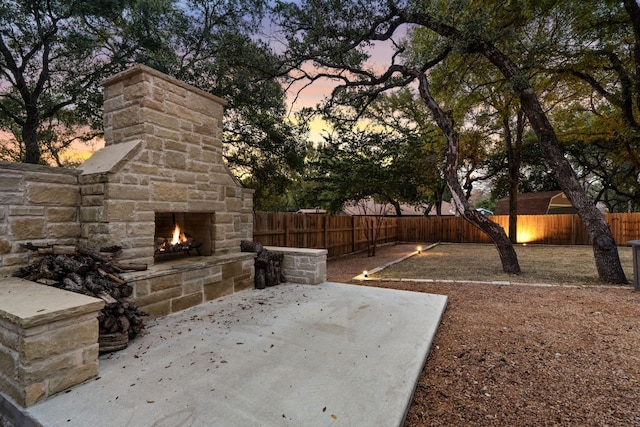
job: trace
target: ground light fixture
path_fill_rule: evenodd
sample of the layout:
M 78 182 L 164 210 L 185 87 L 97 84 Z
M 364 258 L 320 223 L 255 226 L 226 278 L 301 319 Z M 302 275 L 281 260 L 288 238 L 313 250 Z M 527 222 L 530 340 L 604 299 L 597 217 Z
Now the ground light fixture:
M 368 278 L 368 271 L 366 270 L 364 270 L 362 274 L 362 275 L 364 278 Z
M 421 254 L 422 250 L 422 246 L 417 246 L 417 248 L 416 249 L 418 254 Z

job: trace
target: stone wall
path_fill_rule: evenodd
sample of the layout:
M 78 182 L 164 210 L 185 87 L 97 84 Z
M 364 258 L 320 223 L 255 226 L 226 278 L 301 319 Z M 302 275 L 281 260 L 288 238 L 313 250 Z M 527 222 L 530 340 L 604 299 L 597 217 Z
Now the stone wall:
M 44 245 L 49 243 L 76 244 L 81 235 L 79 216 L 80 190 L 78 184 L 79 171 L 36 165 L 0 162 L 0 277 L 11 275 L 18 267 L 28 264 L 34 253 L 19 246 L 29 242 L 38 245 Z

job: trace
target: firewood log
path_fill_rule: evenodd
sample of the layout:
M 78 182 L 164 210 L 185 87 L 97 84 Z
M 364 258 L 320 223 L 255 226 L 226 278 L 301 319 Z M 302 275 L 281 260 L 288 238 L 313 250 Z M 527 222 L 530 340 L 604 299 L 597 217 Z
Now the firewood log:
M 256 268 L 255 273 L 255 285 L 256 289 L 264 289 L 266 286 L 266 273 L 265 269 L 260 268 L 260 269 Z
M 70 272 L 81 274 L 85 274 L 89 270 L 89 266 L 80 259 L 76 259 L 76 258 L 60 254 L 55 256 L 54 261 L 58 267 Z
M 68 273 L 67 276 L 69 278 L 75 282 L 80 286 L 82 287 L 84 284 L 84 279 L 79 274 L 75 272 L 70 272 L 72 273 Z
M 100 247 L 98 252 L 115 253 L 121 251 L 122 247 L 117 245 L 113 245 L 113 246 L 104 247 Z
M 56 280 L 60 278 L 62 275 L 46 262 L 44 262 L 39 264 L 36 268 L 37 271 L 34 271 L 35 276 L 39 278 L 44 278 Z
M 90 248 L 85 246 L 77 245 L 75 248 L 76 252 L 90 257 L 96 260 L 97 261 L 104 263 L 109 263 L 111 260 L 111 258 L 107 256 L 100 255 L 99 253 L 94 250 Z
M 97 271 L 103 276 L 119 284 L 125 284 L 126 282 L 125 280 L 112 273 L 109 273 L 102 268 L 98 268 Z
M 133 287 L 129 285 L 125 284 L 122 284 L 120 287 L 120 296 L 126 298 L 132 295 L 133 291 Z
M 130 328 L 130 323 L 129 319 L 126 316 L 122 315 L 117 318 L 117 323 L 119 326 L 120 331 L 124 332 L 128 332 Z
M 45 246 L 39 246 L 35 245 L 30 242 L 29 242 L 25 244 L 20 244 L 20 246 L 26 249 L 33 251 L 37 251 L 42 248 L 49 247 L 49 245 Z
M 105 303 L 107 307 L 114 307 L 118 304 L 117 300 L 107 293 L 103 291 L 103 292 L 98 293 L 97 296 L 102 299 Z
M 70 291 L 75 292 L 79 292 L 82 290 L 82 286 L 70 278 L 69 277 L 65 277 L 62 282 L 63 284 L 64 289 Z
M 77 254 L 76 247 L 74 246 L 66 246 L 56 245 L 52 247 L 53 253 L 54 254 L 59 255 L 57 254 L 66 255 L 73 255 Z
M 148 265 L 146 264 L 140 264 L 134 263 L 130 264 L 115 263 L 111 264 L 115 267 L 125 271 L 144 271 L 148 269 Z
M 258 253 L 262 251 L 263 247 L 261 243 L 244 240 L 242 241 L 241 242 L 241 251 L 244 252 L 254 252 Z
M 116 323 L 116 317 L 112 315 L 107 315 L 102 323 L 103 328 L 106 330 L 111 330 L 111 329 Z

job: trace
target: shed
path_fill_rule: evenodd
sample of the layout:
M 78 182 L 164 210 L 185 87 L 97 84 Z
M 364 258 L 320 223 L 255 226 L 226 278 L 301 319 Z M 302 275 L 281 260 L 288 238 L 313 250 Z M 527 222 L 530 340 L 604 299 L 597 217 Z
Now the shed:
M 577 212 L 565 195 L 564 192 L 556 190 L 557 191 L 535 192 L 518 194 L 518 215 L 532 215 L 555 214 L 573 214 Z M 495 215 L 509 215 L 509 196 L 498 200 L 495 211 Z

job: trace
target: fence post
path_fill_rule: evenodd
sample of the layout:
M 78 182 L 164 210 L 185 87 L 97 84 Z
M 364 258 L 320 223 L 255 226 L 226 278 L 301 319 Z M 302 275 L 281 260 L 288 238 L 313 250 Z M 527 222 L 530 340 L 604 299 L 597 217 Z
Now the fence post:
M 327 224 L 328 222 L 328 217 L 327 215 L 323 215 L 322 226 L 323 238 L 323 242 L 322 247 L 323 247 L 328 250 L 328 245 L 327 241 L 328 233 L 327 227 L 328 228 Z
M 304 231 L 303 236 L 303 248 L 309 248 L 309 236 L 311 232 L 309 229 L 308 224 L 309 224 L 308 217 L 307 215 L 303 215 L 303 227 Z
M 283 220 L 284 228 L 284 244 L 281 246 L 287 247 L 289 240 L 289 231 L 288 222 L 290 217 L 288 215 L 284 215 L 284 222 Z
M 352 216 L 351 219 L 352 241 L 352 252 L 355 252 L 356 250 L 356 241 L 355 222 L 355 216 Z
M 628 245 L 632 246 L 633 264 L 634 284 L 634 288 L 636 291 L 640 291 L 640 240 L 632 240 L 627 242 Z

